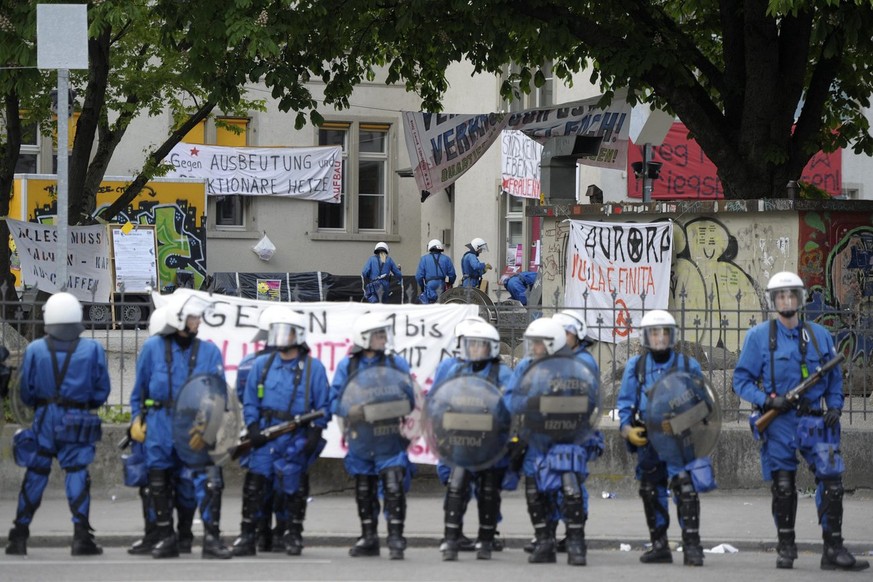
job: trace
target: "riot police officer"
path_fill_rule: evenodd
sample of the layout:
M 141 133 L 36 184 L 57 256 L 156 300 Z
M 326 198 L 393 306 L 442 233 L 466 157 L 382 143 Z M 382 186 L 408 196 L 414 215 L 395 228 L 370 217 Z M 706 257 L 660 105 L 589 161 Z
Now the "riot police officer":
M 639 557 L 642 563 L 672 563 L 672 556 L 667 537 L 669 519 L 668 486 L 672 492 L 682 530 L 684 564 L 690 566 L 702 566 L 704 557 L 699 535 L 699 492 L 689 470 L 683 465 L 661 459 L 647 437 L 644 425 L 649 404 L 647 390 L 662 376 L 676 370 L 703 377 L 700 366 L 695 359 L 673 351 L 678 337 L 675 319 L 667 311 L 653 310 L 645 314 L 640 323 L 641 342 L 644 349 L 643 354 L 630 358 L 626 364 L 617 401 L 621 435 L 627 440 L 629 450 L 637 454 L 636 478 L 640 483 L 639 492 L 653 546 Z M 699 469 L 708 490 L 715 487 L 708 458 Z
M 177 290 L 167 306 L 167 319 L 164 333 L 150 337 L 145 341 L 137 361 L 136 378 L 131 395 L 132 434 L 144 441 L 149 478 L 149 487 L 156 516 L 159 541 L 151 551 L 154 558 L 178 557 L 180 550 L 179 540 L 174 532 L 172 519 L 173 483 L 177 484 L 176 495 L 180 495 L 179 485 L 184 486 L 186 481 L 193 483 L 194 495 L 204 526 L 202 557 L 223 559 L 232 558 L 232 551 L 221 542 L 219 525 L 223 479 L 220 467 L 211 465 L 193 467 L 184 465 L 175 449 L 172 427 L 174 403 L 188 379 L 197 374 L 215 375 L 224 381 L 222 356 L 217 346 L 209 342 L 202 342 L 196 337 L 203 314 L 210 305 L 195 295 L 179 295 Z
M 354 346 L 351 353 L 340 361 L 331 384 L 331 412 L 343 418 L 348 437 L 349 450 L 344 460 L 346 471 L 355 478 L 355 493 L 358 515 L 361 521 L 362 534 L 349 552 L 352 557 L 379 556 L 380 550 L 377 528 L 379 508 L 378 487 L 381 483 L 388 526 L 387 543 L 391 559 L 403 559 L 406 541 L 403 535 L 406 510 L 406 493 L 409 487 L 413 469 L 406 451 L 409 442 L 399 431 L 400 417 L 377 425 L 367 420 L 364 408 L 370 402 L 359 402 L 346 407 L 344 397 L 356 382 L 369 382 L 362 377 L 368 372 L 377 373 L 382 372 L 404 380 L 398 394 L 389 394 L 404 400 L 410 412 L 415 404 L 415 397 L 409 377 L 409 364 L 403 357 L 392 353 L 392 329 L 390 321 L 378 313 L 370 313 L 359 317 L 353 325 L 352 336 Z M 390 386 L 359 386 L 359 388 L 394 389 L 399 383 L 392 381 Z
M 378 242 L 375 246 L 373 255 L 366 261 L 361 274 L 364 286 L 364 298 L 370 303 L 384 303 L 389 294 L 390 280 L 392 276 L 402 282 L 402 274 L 400 269 L 389 255 L 389 248 L 386 242 Z
M 509 460 L 504 456 L 492 466 L 475 471 L 459 466 L 450 469 L 446 482 L 447 490 L 444 504 L 445 518 L 445 536 L 440 548 L 444 561 L 455 561 L 461 546 L 463 517 L 470 497 L 470 486 L 474 484 L 477 494 L 479 517 L 479 531 L 476 543 L 477 559 L 488 560 L 495 547 L 495 538 L 501 503 L 500 488 Z M 429 394 L 429 398 L 435 397 L 445 381 L 468 376 L 478 376 L 486 379 L 501 390 L 505 387 L 511 375 L 511 369 L 500 361 L 500 339 L 497 331 L 491 324 L 472 320 L 457 331 L 460 345 L 460 357 L 448 368 L 443 368 L 434 376 L 434 387 Z
M 480 261 L 479 257 L 482 252 L 488 251 L 488 246 L 484 239 L 477 237 L 471 240 L 466 246 L 468 249 L 463 256 L 461 261 L 462 273 L 462 285 L 465 287 L 472 287 L 479 288 L 484 274 L 487 270 L 491 269 L 491 265 Z
M 528 292 L 532 290 L 537 278 L 537 271 L 526 271 L 511 276 L 503 282 L 512 299 L 518 300 L 522 305 L 526 306 L 528 301 Z
M 79 337 L 83 329 L 81 304 L 72 294 L 62 292 L 51 295 L 44 307 L 45 337 L 34 341 L 25 350 L 20 377 L 20 392 L 22 401 L 35 409 L 32 427 L 17 434 L 14 443 L 16 463 L 27 468 L 21 487 L 14 525 L 8 536 L 7 554 L 26 555 L 29 526 L 40 503 L 49 478 L 52 458 L 57 458 L 66 475 L 65 487 L 74 526 L 74 535 L 71 548 L 72 556 L 102 554 L 102 549 L 95 541 L 89 520 L 90 500 L 90 479 L 87 467 L 95 458 L 95 444 L 102 436 L 100 418 L 90 410 L 105 404 L 111 390 L 104 348 L 97 341 Z
M 262 493 L 262 503 L 256 523 L 257 551 L 262 552 L 272 551 L 279 552 L 286 552 L 283 537 L 287 529 L 286 500 L 277 479 L 264 481 Z M 274 318 L 284 313 L 284 305 L 271 305 L 262 311 L 258 320 L 258 330 L 251 341 L 262 343 L 264 347 L 256 352 L 246 355 L 237 367 L 236 390 L 238 401 L 243 405 L 246 384 L 250 370 L 258 356 L 276 351 L 276 346 L 266 345 L 269 333 L 270 324 Z M 308 499 L 309 483 L 308 472 L 300 478 L 301 491 L 305 491 L 305 495 Z M 240 467 L 247 470 L 251 456 L 250 451 L 240 457 Z M 274 514 L 276 519 L 275 528 L 271 528 Z M 299 517 L 302 524 L 303 517 Z
M 579 431 L 566 442 L 546 440 L 547 445 L 530 443 L 524 458 L 525 492 L 528 510 L 535 532 L 534 548 L 527 560 L 531 563 L 556 562 L 555 519 L 559 514 L 567 526 L 567 542 L 568 564 L 582 566 L 587 565 L 587 547 L 585 541 L 584 526 L 587 519 L 583 486 L 588 473 L 587 461 L 597 459 L 603 446 L 591 446 L 592 438 L 584 438 L 584 431 Z M 596 379 L 588 366 L 578 362 L 566 344 L 566 333 L 561 324 L 550 318 L 541 318 L 532 322 L 524 332 L 526 357 L 519 362 L 508 384 L 505 397 L 508 407 L 513 414 L 534 416 L 543 414 L 538 404 L 540 396 L 524 390 L 527 385 L 526 374 L 529 370 L 554 356 L 568 362 L 567 366 L 586 386 L 585 398 L 589 412 L 596 407 Z
M 286 307 L 281 307 L 282 312 L 271 316 L 267 345 L 277 350 L 258 356 L 247 376 L 244 403 L 244 414 L 248 438 L 254 446 L 244 484 L 241 535 L 234 543 L 234 554 L 239 556 L 256 555 L 256 521 L 263 504 L 262 496 L 266 483 L 276 477 L 287 502 L 288 525 L 284 537 L 284 544 L 288 555 L 301 555 L 303 547 L 302 533 L 307 497 L 301 486 L 301 478 L 315 461 L 325 444 L 321 435 L 330 417 L 325 416 L 293 432 L 268 441 L 262 431 L 278 424 L 292 420 L 297 416 L 317 410 L 327 410 L 329 390 L 325 369 L 320 361 L 310 356 L 306 341 L 307 317 Z
M 431 239 L 428 244 L 428 253 L 421 257 L 416 273 L 416 279 L 422 291 L 419 297 L 420 303 L 425 304 L 436 303 L 439 295 L 452 286 L 456 279 L 456 273 L 451 260 L 442 254 L 444 249 L 443 244 L 437 239 Z
M 814 473 L 816 482 L 816 502 L 824 540 L 820 567 L 825 570 L 862 570 L 869 567 L 869 561 L 856 559 L 844 546 L 841 531 L 844 492 L 842 478 L 845 468 L 840 452 L 840 417 L 844 401 L 841 370 L 836 366 L 797 401 L 788 401 L 784 395 L 836 354 L 832 336 L 824 327 L 801 319 L 799 313 L 805 302 L 806 294 L 802 280 L 792 272 L 781 272 L 771 276 L 766 289 L 769 308 L 777 314 L 772 320 L 757 325 L 748 332 L 734 372 L 734 392 L 761 411 L 776 410 L 780 412 L 760 436 L 762 469 L 765 480 L 772 480 L 772 511 L 778 534 L 777 568 L 791 569 L 797 556 L 794 529 L 797 505 L 796 475 L 798 451 Z

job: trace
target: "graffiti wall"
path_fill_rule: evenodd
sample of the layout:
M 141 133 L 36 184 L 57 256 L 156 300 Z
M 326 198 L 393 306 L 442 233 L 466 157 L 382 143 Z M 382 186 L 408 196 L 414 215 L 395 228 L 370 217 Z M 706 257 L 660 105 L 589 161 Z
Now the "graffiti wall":
M 543 306 L 559 305 L 563 297 L 564 273 L 569 226 L 564 217 L 597 220 L 597 216 L 581 209 L 597 208 L 600 219 L 607 221 L 636 222 L 673 221 L 675 252 L 672 265 L 669 308 L 679 318 L 687 340 L 735 351 L 742 345 L 746 330 L 767 317 L 763 290 L 770 276 L 781 270 L 796 270 L 798 262 L 797 213 L 772 212 L 768 206 L 762 209 L 757 202 L 724 202 L 667 203 L 655 205 L 662 211 L 653 215 L 650 205 L 630 204 L 566 208 L 553 214 L 563 219 L 545 220 L 544 229 L 542 270 L 544 283 Z
M 206 275 L 206 195 L 203 183 L 191 181 L 168 181 L 156 180 L 147 183 L 143 190 L 125 210 L 120 213 L 119 223 L 131 222 L 155 226 L 158 244 L 158 268 L 161 287 L 175 283 L 177 270 L 185 270 L 193 275 L 195 288 L 199 288 Z M 39 177 L 16 178 L 13 198 L 23 220 L 50 224 L 54 222 L 57 210 L 56 180 Z M 108 206 L 124 192 L 127 182 L 119 180 L 109 180 L 101 183 L 97 196 L 97 210 Z M 19 274 L 15 272 L 16 284 L 20 285 Z
M 808 211 L 799 214 L 799 239 L 800 243 L 799 274 L 809 286 L 811 301 L 808 311 L 815 320 L 830 329 L 834 334 L 838 349 L 854 362 L 867 361 L 873 354 L 873 338 L 870 334 L 873 302 L 873 212 L 850 212 Z

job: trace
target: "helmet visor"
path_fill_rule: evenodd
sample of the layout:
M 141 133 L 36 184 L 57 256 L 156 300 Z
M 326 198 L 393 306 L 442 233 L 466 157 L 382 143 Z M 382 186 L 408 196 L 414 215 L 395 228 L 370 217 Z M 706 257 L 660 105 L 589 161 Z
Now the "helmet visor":
M 676 341 L 676 328 L 671 326 L 666 326 L 662 327 L 652 327 L 644 328 L 642 332 L 642 343 L 645 348 L 656 352 L 665 351 L 673 348 Z
M 467 361 L 476 362 L 489 360 L 495 357 L 497 349 L 493 340 L 482 338 L 465 337 L 461 339 L 461 358 Z
M 525 337 L 524 340 L 526 356 L 535 359 L 541 358 L 549 355 L 548 344 L 549 340 L 541 337 Z
M 393 335 L 389 326 L 374 329 L 364 334 L 364 349 L 374 351 L 390 351 L 393 347 Z
M 267 337 L 267 346 L 281 348 L 294 346 L 299 344 L 299 328 L 288 323 L 275 323 L 270 325 L 269 331 Z
M 768 291 L 768 298 L 771 309 L 781 314 L 794 314 L 802 307 L 805 301 L 805 290 L 801 288 L 782 288 Z

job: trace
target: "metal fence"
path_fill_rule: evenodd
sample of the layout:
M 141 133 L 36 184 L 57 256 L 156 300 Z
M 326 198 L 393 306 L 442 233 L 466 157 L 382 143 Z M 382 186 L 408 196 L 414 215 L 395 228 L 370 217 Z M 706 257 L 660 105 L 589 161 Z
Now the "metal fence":
M 751 410 L 747 403 L 740 401 L 731 389 L 733 372 L 746 330 L 768 317 L 764 311 L 741 309 L 716 311 L 692 308 L 684 304 L 670 310 L 679 325 L 679 351 L 697 359 L 714 390 L 719 396 L 726 421 L 742 422 Z M 99 341 L 107 351 L 112 387 L 109 405 L 127 408 L 135 379 L 136 356 L 148 335 L 147 326 L 148 306 L 138 301 L 117 301 L 111 308 L 115 318 L 88 321 L 86 306 L 85 336 Z M 873 427 L 873 378 L 866 353 L 873 345 L 865 339 L 873 334 L 870 315 L 844 313 L 836 317 L 831 313 L 822 321 L 840 324 L 837 329 L 830 325 L 838 346 L 848 357 L 842 368 L 845 399 L 843 419 L 845 425 Z M 610 310 L 602 310 L 595 319 L 599 323 L 590 327 L 591 332 L 602 331 L 609 337 L 615 336 L 618 342 L 595 342 L 589 349 L 600 365 L 602 401 L 605 412 L 613 409 L 627 359 L 639 353 L 639 341 L 629 338 L 631 326 L 640 320 L 641 312 L 622 312 L 617 306 Z M 523 356 L 523 333 L 530 321 L 565 308 L 561 305 L 526 307 L 515 301 L 499 301 L 488 305 L 480 305 L 480 313 L 494 323 L 500 332 L 505 359 L 513 363 Z M 0 343 L 10 349 L 11 355 L 7 364 L 18 367 L 28 340 L 42 335 L 41 302 L 29 298 L 20 302 L 8 303 L 0 300 L 0 308 L 5 316 L 0 327 Z M 131 309 L 142 310 L 142 321 L 129 317 Z M 606 322 L 624 322 L 619 328 Z

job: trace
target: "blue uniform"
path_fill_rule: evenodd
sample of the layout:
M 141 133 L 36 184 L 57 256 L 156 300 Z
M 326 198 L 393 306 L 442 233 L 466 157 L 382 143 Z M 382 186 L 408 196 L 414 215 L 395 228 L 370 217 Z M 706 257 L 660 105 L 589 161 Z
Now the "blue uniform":
M 368 259 L 363 268 L 361 274 L 364 281 L 365 289 L 365 299 L 371 303 L 381 303 L 388 297 L 389 291 L 390 277 L 392 276 L 402 281 L 402 273 L 390 256 L 386 256 L 384 263 L 380 261 L 378 255 L 373 255 Z
M 90 498 L 88 466 L 95 458 L 95 442 L 101 439 L 100 419 L 88 410 L 104 405 L 110 392 L 110 383 L 105 352 L 101 344 L 91 339 L 79 339 L 72 342 L 44 338 L 32 342 L 25 351 L 20 376 L 20 390 L 22 402 L 36 409 L 32 426 L 38 452 L 30 457 L 19 497 L 15 523 L 22 526 L 29 525 L 39 505 L 49 477 L 52 457 L 57 458 L 61 468 L 66 472 L 65 487 L 73 523 L 87 526 L 89 522 Z
M 395 440 L 385 438 L 379 439 L 381 448 L 366 458 L 357 454 L 350 449 L 344 460 L 345 468 L 350 475 L 377 475 L 385 469 L 391 467 L 402 467 L 408 476 L 410 464 L 406 449 L 409 443 L 399 435 Z M 373 357 L 364 357 L 361 353 L 354 355 L 346 356 L 339 362 L 330 387 L 330 410 L 332 414 L 337 414 L 340 401 L 350 378 L 350 367 L 353 359 L 357 361 L 357 372 L 374 366 L 391 366 L 404 373 L 408 374 L 410 369 L 408 362 L 402 357 L 398 355 L 386 355 L 380 354 Z M 410 388 L 406 393 L 413 406 L 415 397 Z M 409 485 L 407 477 L 405 484 L 407 490 Z
M 486 270 L 486 265 L 478 259 L 478 254 L 472 251 L 467 251 L 464 255 L 461 262 L 462 272 L 462 285 L 465 287 L 472 287 L 479 288 L 482 278 Z
M 556 495 L 551 506 L 552 510 L 557 511 L 561 492 L 561 473 L 568 472 L 576 473 L 579 478 L 579 486 L 584 511 L 587 516 L 588 508 L 588 495 L 584 482 L 588 475 L 587 463 L 600 457 L 604 449 L 604 437 L 600 431 L 596 431 L 580 445 L 566 444 L 557 444 L 552 446 L 549 451 L 540 451 L 530 446 L 525 455 L 522 471 L 526 477 L 536 480 L 538 491 Z M 516 367 L 508 384 L 504 399 L 511 412 L 515 415 L 526 409 L 526 398 L 512 397 L 525 373 L 535 360 L 526 356 Z M 580 354 L 569 354 L 588 365 L 592 365 L 597 369 L 596 361 L 586 352 L 588 359 Z M 550 462 L 556 455 L 563 456 L 570 462 L 565 469 L 557 469 L 559 463 Z
M 317 410 L 325 411 L 326 416 L 314 421 L 311 425 L 322 429 L 326 427 L 329 420 L 328 409 L 329 388 L 325 369 L 321 361 L 306 355 L 285 361 L 276 352 L 258 356 L 247 377 L 243 410 L 246 427 L 256 423 L 260 430 L 291 420 L 294 416 Z M 250 472 L 269 478 L 277 475 L 283 491 L 287 494 L 296 493 L 300 485 L 301 476 L 315 460 L 320 450 L 307 455 L 304 449 L 307 439 L 307 427 L 302 427 L 293 433 L 283 435 L 252 451 L 249 467 Z M 263 377 L 263 391 L 259 394 L 259 386 Z
M 822 526 L 826 531 L 830 525 L 824 497 L 827 484 L 840 482 L 846 466 L 839 452 L 840 438 L 839 422 L 831 428 L 824 426 L 822 402 L 830 409 L 841 410 L 844 402 L 841 371 L 836 367 L 804 394 L 799 408 L 784 412 L 776 417 L 762 434 L 761 453 L 762 472 L 765 480 L 770 480 L 778 472 L 796 472 L 798 451 L 815 475 L 817 484 L 816 499 Z M 836 355 L 832 335 L 821 325 L 804 321 L 805 332 L 802 338 L 800 325 L 790 330 L 777 320 L 760 324 L 748 331 L 734 374 L 733 389 L 740 397 L 759 409 L 763 407 L 768 394 L 784 395 L 802 381 L 804 365 L 810 373 Z M 775 344 L 772 354 L 770 348 L 770 328 L 775 324 Z M 760 381 L 765 390 L 757 387 Z
M 218 526 L 218 510 L 211 507 L 212 494 L 206 491 L 210 473 L 203 467 L 185 467 L 174 448 L 172 429 L 172 406 L 189 377 L 199 374 L 211 374 L 225 378 L 220 350 L 213 344 L 195 339 L 186 349 L 181 347 L 173 335 L 168 336 L 156 335 L 146 339 L 138 358 L 136 369 L 136 379 L 131 395 L 131 417 L 141 416 L 146 422 L 145 456 L 148 469 L 170 472 L 177 476 L 176 489 L 177 496 L 176 505 L 190 507 L 193 503 L 200 507 L 204 524 Z M 192 351 L 195 341 L 198 348 L 192 365 Z M 167 344 L 171 354 L 167 362 Z M 151 400 L 155 404 L 149 405 L 146 400 Z M 185 482 L 193 482 L 193 488 Z M 195 499 L 189 499 L 192 492 Z
M 421 257 L 416 273 L 416 280 L 422 290 L 419 299 L 422 304 L 429 304 L 436 303 L 438 296 L 446 290 L 446 281 L 451 287 L 456 279 L 456 273 L 451 260 L 440 252 L 431 252 Z
M 537 272 L 533 271 L 529 271 L 516 274 L 511 277 L 506 281 L 505 286 L 509 292 L 512 299 L 520 301 L 523 305 L 527 306 L 527 294 L 532 288 L 536 281 L 537 276 Z
M 642 500 L 653 546 L 641 559 L 669 556 L 670 551 L 666 544 L 666 533 L 669 526 L 669 493 L 672 488 L 673 499 L 678 509 L 679 522 L 687 551 L 684 557 L 686 564 L 703 560 L 699 537 L 699 506 L 698 493 L 708 491 L 716 487 L 709 456 L 684 465 L 678 464 L 675 460 L 665 461 L 660 458 L 652 443 L 648 442 L 645 446 L 637 447 L 628 444 L 629 449 L 637 454 L 636 478 L 640 483 L 639 493 Z M 671 351 L 665 362 L 657 362 L 652 354 L 647 352 L 640 356 L 634 356 L 626 364 L 617 400 L 621 431 L 633 424 L 635 412 L 641 422 L 645 422 L 648 405 L 647 390 L 663 376 L 674 370 L 684 371 L 697 376 L 703 376 L 699 363 L 693 358 Z M 638 366 L 643 366 L 641 370 L 642 384 L 638 375 Z M 639 364 L 642 357 L 645 364 Z

